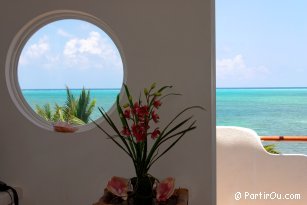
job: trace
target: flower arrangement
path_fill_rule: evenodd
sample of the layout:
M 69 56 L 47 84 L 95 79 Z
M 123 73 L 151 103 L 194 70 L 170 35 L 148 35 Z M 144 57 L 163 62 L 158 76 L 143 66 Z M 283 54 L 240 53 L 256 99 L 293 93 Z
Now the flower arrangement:
M 133 204 L 151 204 L 154 197 L 157 202 L 164 202 L 168 200 L 174 191 L 174 183 L 175 179 L 171 177 L 161 181 L 150 175 L 149 171 L 153 164 L 170 150 L 187 133 L 195 129 L 196 120 L 192 121 L 193 116 L 187 117 L 178 122 L 178 119 L 186 112 L 192 109 L 198 109 L 205 110 L 200 106 L 194 106 L 188 107 L 179 112 L 163 129 L 158 126 L 160 119 L 158 111 L 162 104 L 162 102 L 166 97 L 180 94 L 172 93 L 164 94 L 165 91 L 172 88 L 172 86 L 164 86 L 157 90 L 154 82 L 149 89 L 145 88 L 143 92 L 145 96 L 140 95 L 136 102 L 131 95 L 128 86 L 124 84 L 125 92 L 128 101 L 123 106 L 119 102 L 119 94 L 117 97 L 116 103 L 117 111 L 121 124 L 119 129 L 103 108 L 99 108 L 99 110 L 105 120 L 114 131 L 115 135 L 109 133 L 103 128 L 95 122 L 96 126 L 123 151 L 131 158 L 137 176 L 129 180 L 121 177 L 113 177 L 108 183 L 107 190 L 115 196 L 125 200 L 133 197 Z M 160 149 L 162 144 L 166 144 L 161 153 Z M 149 140 L 153 140 L 153 143 L 148 143 Z

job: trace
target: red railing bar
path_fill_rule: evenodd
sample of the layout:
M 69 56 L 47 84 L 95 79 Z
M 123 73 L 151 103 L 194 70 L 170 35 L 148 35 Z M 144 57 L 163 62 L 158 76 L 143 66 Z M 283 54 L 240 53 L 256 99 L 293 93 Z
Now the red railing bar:
M 307 136 L 261 136 L 261 138 L 260 136 L 261 140 L 266 141 L 307 141 Z

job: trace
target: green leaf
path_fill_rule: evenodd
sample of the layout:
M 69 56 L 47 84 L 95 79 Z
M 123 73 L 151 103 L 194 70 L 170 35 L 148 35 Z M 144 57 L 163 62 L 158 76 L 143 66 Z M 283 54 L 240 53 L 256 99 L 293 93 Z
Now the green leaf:
M 121 106 L 119 102 L 119 95 L 117 95 L 116 103 L 117 105 L 117 110 L 119 114 L 122 125 L 124 127 L 128 128 L 131 134 L 131 132 L 130 127 L 125 117 L 124 116 L 123 109 L 122 111 Z M 132 140 L 132 136 L 128 137 L 128 139 L 129 145 L 127 143 L 127 147 L 128 146 L 130 146 L 130 150 L 132 150 L 133 157 L 136 158 L 136 150 L 134 141 Z M 127 139 L 126 137 L 125 139 Z
M 165 129 L 164 129 L 156 140 L 153 146 L 152 147 L 147 159 L 146 164 L 148 164 L 151 160 L 153 154 L 159 147 L 163 142 L 163 141 L 167 141 L 165 140 L 164 140 L 167 136 L 175 131 L 189 121 L 192 117 L 192 116 L 182 121 L 175 126 L 165 134 L 163 133 L 165 133 Z
M 194 127 L 187 128 L 181 131 L 171 135 L 168 137 L 164 139 L 160 142 L 160 144 L 165 143 L 167 141 L 172 139 L 173 138 L 177 137 L 177 136 L 190 131 L 196 129 L 196 126 L 192 126 Z
M 133 109 L 133 100 L 131 95 L 130 94 L 128 86 L 125 84 L 124 85 L 125 90 L 130 106 L 130 108 Z
M 75 116 L 70 116 L 69 121 L 67 121 L 71 124 L 76 125 L 85 125 L 86 123 L 77 117 Z
M 149 170 L 152 165 L 160 158 L 168 152 L 174 145 L 178 143 L 181 138 L 188 132 L 191 130 L 197 128 L 193 126 L 195 125 L 194 124 L 197 122 L 195 121 L 183 132 L 182 132 L 180 136 L 167 148 L 159 155 L 155 158 L 153 158 L 148 166 L 147 170 Z
M 149 92 L 148 92 L 147 88 L 144 88 L 144 92 L 145 96 L 147 96 Z
M 280 153 L 276 148 L 276 144 L 270 144 L 268 145 L 264 145 L 264 149 L 268 152 L 272 154 L 280 154 Z
M 39 115 L 44 119 L 48 121 L 52 121 L 53 117 L 53 113 L 52 113 L 50 104 L 48 103 L 44 105 L 42 106 L 44 107 L 41 107 L 38 105 L 37 104 L 35 110 L 38 115 Z
M 59 122 L 58 121 L 62 122 L 66 121 L 64 119 L 64 114 L 63 107 L 59 106 L 56 102 L 55 104 L 55 108 L 54 106 L 55 112 L 52 119 L 54 123 L 55 122 Z
M 164 134 L 167 130 L 174 122 L 177 118 L 181 116 L 181 115 L 189 110 L 193 109 L 197 109 L 206 110 L 203 107 L 199 106 L 191 106 L 184 109 L 175 116 L 166 126 L 163 130 L 160 135 L 156 140 L 149 153 L 146 164 L 148 164 L 152 157 L 155 151 L 159 146 L 159 141 L 160 143 L 161 139 L 164 135 Z M 183 124 L 189 120 L 189 118 L 180 123 L 178 124 L 181 124 L 183 122 L 184 122 Z M 172 128 L 171 130 L 175 131 L 177 129 Z M 178 125 L 177 123 L 177 125 L 174 127 L 178 127 Z M 168 134 L 172 132 L 167 132 Z M 180 127 L 181 125 L 179 126 Z
M 172 88 L 174 86 L 163 86 L 163 87 L 159 89 L 156 93 L 153 94 L 154 96 L 151 100 L 149 104 L 150 106 L 151 107 L 156 97 L 161 96 L 163 91 L 168 88 Z
M 113 135 L 111 135 L 106 131 L 98 124 L 94 121 L 92 121 L 102 132 L 106 134 L 109 138 L 110 139 L 120 148 L 131 158 L 133 159 L 131 154 L 118 142 L 114 139 L 115 138 L 111 136 Z
M 171 93 L 167 94 L 163 96 L 160 98 L 158 99 L 161 100 L 162 100 L 167 97 L 172 96 L 180 96 L 183 94 L 175 93 Z
M 150 88 L 151 90 L 155 88 L 156 87 L 156 83 L 154 82 L 151 86 Z
M 120 138 L 121 140 L 124 144 L 130 154 L 131 157 L 133 161 L 135 160 L 134 155 L 133 155 L 131 150 L 129 146 L 126 141 L 126 138 L 123 136 L 122 136 L 120 132 L 115 125 L 115 124 L 111 119 L 107 113 L 105 112 L 103 108 L 99 108 L 100 113 L 101 113 L 108 123 L 117 134 Z
M 121 106 L 119 102 L 119 94 L 118 94 L 116 99 L 117 111 L 119 114 L 120 119 L 123 127 L 127 126 L 127 124 L 124 119 L 124 115 L 123 112 L 121 108 Z
M 162 91 L 168 88 L 172 88 L 174 86 L 164 86 L 161 88 L 156 92 L 162 93 Z

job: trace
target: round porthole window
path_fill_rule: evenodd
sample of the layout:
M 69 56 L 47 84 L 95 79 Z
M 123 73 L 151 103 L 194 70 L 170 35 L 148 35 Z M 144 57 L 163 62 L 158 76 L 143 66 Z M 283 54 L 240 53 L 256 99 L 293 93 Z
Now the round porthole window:
M 120 93 L 124 79 L 124 67 L 121 53 L 118 47 L 118 42 L 110 28 L 99 20 L 92 16 L 83 13 L 67 11 L 60 11 L 47 14 L 36 19 L 31 22 L 22 29 L 15 38 L 11 46 L 7 57 L 6 74 L 8 87 L 13 100 L 18 108 L 26 117 L 39 126 L 52 130 L 54 124 L 66 124 L 76 127 L 80 130 L 85 130 L 93 126 L 92 120 L 99 120 L 101 115 L 97 107 L 102 107 L 106 110 L 111 112 L 116 101 L 116 96 Z

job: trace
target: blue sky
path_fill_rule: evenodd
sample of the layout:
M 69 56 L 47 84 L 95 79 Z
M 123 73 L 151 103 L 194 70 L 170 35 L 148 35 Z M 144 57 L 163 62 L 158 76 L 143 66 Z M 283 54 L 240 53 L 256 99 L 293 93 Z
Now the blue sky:
M 275 0 L 216 0 L 216 27 L 217 87 L 307 87 L 307 0 L 302 0 L 285 1 Z
M 46 25 L 33 34 L 25 45 L 21 53 L 18 66 L 18 78 L 21 89 L 64 89 L 66 85 L 72 88 L 104 88 L 120 88 L 123 81 L 123 66 L 120 54 L 117 48 L 109 36 L 103 31 L 95 25 L 79 20 L 71 20 L 60 20 Z

